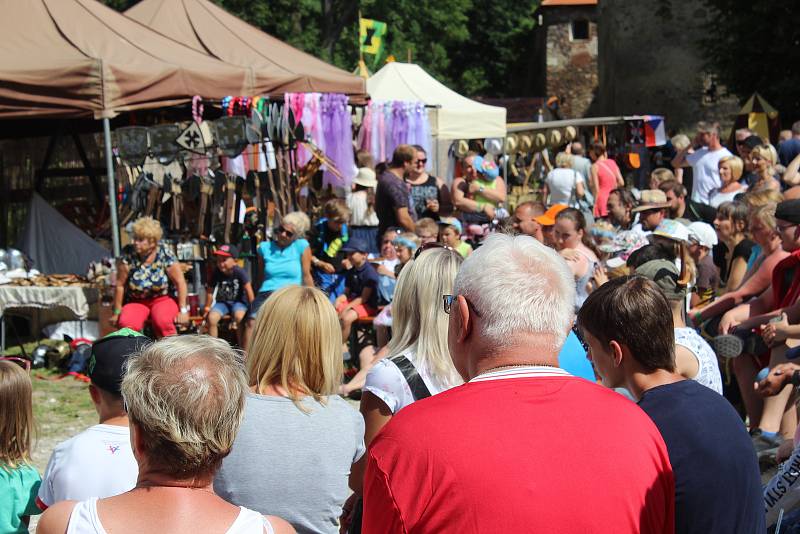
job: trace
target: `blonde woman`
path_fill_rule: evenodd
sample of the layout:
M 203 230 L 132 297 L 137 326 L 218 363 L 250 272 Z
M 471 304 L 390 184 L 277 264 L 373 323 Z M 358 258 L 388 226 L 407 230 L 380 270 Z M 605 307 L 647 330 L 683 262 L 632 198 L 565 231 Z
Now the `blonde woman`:
M 187 300 L 187 286 L 179 263 L 173 252 L 160 242 L 163 234 L 160 223 L 151 217 L 142 217 L 133 222 L 133 244 L 126 247 L 121 258 L 117 263 L 117 278 L 111 322 L 121 328 L 129 328 L 141 332 L 147 320 L 150 320 L 155 338 L 159 338 L 177 334 L 175 323 L 187 324 L 189 319 Z M 177 290 L 177 304 L 169 293 L 170 281 Z
M 99 499 L 94 497 L 81 501 L 64 500 L 53 505 L 43 514 L 37 528 L 38 534 L 87 534 L 159 532 L 190 532 L 240 534 L 290 534 L 296 532 L 286 521 L 226 502 L 213 491 L 212 482 L 221 462 L 229 453 L 242 420 L 247 384 L 239 357 L 224 340 L 209 337 L 184 335 L 160 340 L 129 359 L 121 390 L 128 410 L 131 443 L 139 468 L 136 487 L 117 496 Z
M 764 189 L 768 189 L 780 191 L 780 183 L 777 177 L 775 167 L 777 164 L 777 153 L 774 147 L 770 144 L 758 145 L 753 149 L 750 155 L 751 160 L 757 180 L 750 186 L 750 190 L 757 191 Z
M 299 533 L 338 533 L 338 519 L 349 492 L 347 482 L 351 467 L 364 453 L 364 423 L 359 414 L 336 394 L 343 375 L 341 327 L 336 313 L 327 296 L 316 288 L 289 286 L 275 292 L 263 305 L 257 316 L 247 359 L 249 383 L 243 422 L 230 454 L 224 461 L 214 481 L 215 491 L 229 502 L 287 519 Z
M 366 425 L 365 441 L 368 446 L 379 430 L 385 426 L 398 411 L 417 400 L 417 393 L 423 390 L 435 394 L 463 383 L 452 363 L 447 344 L 448 315 L 443 311 L 443 296 L 450 295 L 458 269 L 463 261 L 459 253 L 449 248 L 438 247 L 425 250 L 401 272 L 392 305 L 393 321 L 393 335 L 388 347 L 388 357 L 377 362 L 369 371 L 361 401 L 361 409 Z M 355 466 L 349 483 L 356 493 L 361 493 L 364 464 L 360 462 Z
M 573 159 L 571 155 L 565 152 L 560 152 L 556 157 L 556 168 L 549 172 L 543 185 L 542 194 L 548 205 L 560 204 L 573 205 L 576 199 L 584 198 L 586 189 L 583 177 L 572 168 L 572 163 Z
M 721 184 L 719 188 L 713 189 L 710 193 L 710 204 L 713 208 L 717 208 L 724 202 L 733 201 L 737 195 L 741 194 L 747 191 L 747 186 L 740 183 L 744 168 L 743 161 L 737 156 L 725 156 L 719 160 L 718 167 Z

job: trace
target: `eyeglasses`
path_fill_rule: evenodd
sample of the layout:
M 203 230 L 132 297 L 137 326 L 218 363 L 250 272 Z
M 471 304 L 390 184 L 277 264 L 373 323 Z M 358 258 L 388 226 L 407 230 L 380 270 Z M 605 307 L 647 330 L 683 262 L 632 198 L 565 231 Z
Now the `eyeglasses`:
M 455 249 L 440 242 L 428 242 L 419 246 L 416 251 L 413 258 L 415 261 L 423 251 L 432 249 L 441 248 L 454 252 L 458 252 Z
M 779 232 L 783 232 L 788 230 L 799 225 L 796 224 L 792 224 L 786 225 L 777 224 L 777 228 Z
M 446 314 L 450 314 L 452 307 L 453 303 L 456 299 L 458 295 L 443 295 L 443 310 Z M 468 306 L 473 312 L 476 316 L 481 317 L 481 315 L 470 301 L 465 298 Z
M 416 164 L 423 164 L 423 165 L 427 163 L 427 158 L 423 159 L 420 159 L 416 160 Z
M 31 361 L 23 358 L 15 357 L 0 357 L 0 361 L 8 361 L 16 364 L 24 368 L 29 374 L 31 370 Z
M 291 238 L 295 235 L 294 233 L 283 226 L 279 226 L 276 230 L 276 234 L 285 234 L 286 236 Z

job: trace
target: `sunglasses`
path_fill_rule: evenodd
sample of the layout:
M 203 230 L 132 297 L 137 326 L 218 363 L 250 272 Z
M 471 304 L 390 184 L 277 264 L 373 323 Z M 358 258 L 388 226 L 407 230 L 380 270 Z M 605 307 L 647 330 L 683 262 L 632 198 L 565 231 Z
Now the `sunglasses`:
M 420 256 L 423 251 L 432 249 L 441 248 L 454 252 L 456 252 L 455 249 L 440 242 L 429 242 L 423 244 L 419 246 L 415 252 L 413 259 L 416 260 Z
M 426 164 L 428 160 L 427 161 L 427 157 L 426 159 L 420 159 L 416 160 L 416 164 Z
M 284 234 L 288 237 L 292 238 L 295 234 L 293 232 L 282 226 L 280 226 L 275 230 L 276 234 Z
M 456 299 L 458 295 L 451 295 L 443 295 L 443 311 L 449 315 L 451 311 L 453 303 Z M 465 299 L 469 308 L 474 312 L 476 316 L 481 317 L 481 315 L 470 301 Z
M 0 357 L 0 361 L 8 361 L 16 364 L 25 369 L 26 372 L 30 373 L 31 369 L 31 361 L 23 358 L 15 357 Z

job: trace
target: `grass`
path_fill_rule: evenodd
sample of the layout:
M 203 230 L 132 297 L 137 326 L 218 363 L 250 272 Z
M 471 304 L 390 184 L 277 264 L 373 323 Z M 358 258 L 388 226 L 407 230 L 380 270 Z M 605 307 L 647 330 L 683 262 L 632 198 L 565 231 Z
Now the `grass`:
M 37 435 L 32 456 L 34 464 L 39 471 L 43 473 L 54 447 L 60 442 L 97 423 L 97 415 L 88 393 L 88 384 L 69 376 L 59 380 L 60 372 L 42 369 L 32 370 L 31 376 L 33 387 L 33 406 Z

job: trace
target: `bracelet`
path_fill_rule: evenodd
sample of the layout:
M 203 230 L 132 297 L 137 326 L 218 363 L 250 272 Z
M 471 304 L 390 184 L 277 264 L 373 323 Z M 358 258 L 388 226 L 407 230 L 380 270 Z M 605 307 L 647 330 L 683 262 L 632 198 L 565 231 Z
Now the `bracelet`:
M 182 313 L 189 313 L 190 309 L 190 307 L 186 306 L 182 307 L 180 309 L 181 314 Z
M 113 308 L 112 312 L 114 315 L 118 315 L 122 313 L 120 312 L 123 311 L 119 308 Z

